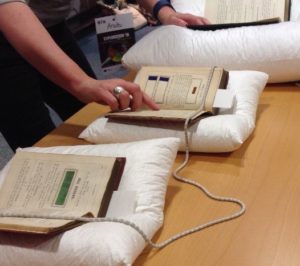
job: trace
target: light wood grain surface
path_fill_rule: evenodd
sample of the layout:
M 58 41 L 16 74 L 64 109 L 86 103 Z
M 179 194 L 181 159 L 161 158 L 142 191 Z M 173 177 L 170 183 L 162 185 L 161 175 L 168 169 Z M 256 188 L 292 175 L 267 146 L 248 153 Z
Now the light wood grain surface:
M 246 142 L 236 151 L 231 153 L 215 154 L 192 153 L 189 166 L 180 173 L 188 178 L 194 179 L 202 184 L 213 193 L 219 195 L 236 197 L 244 201 L 247 207 L 246 213 L 241 217 L 234 220 L 211 227 L 175 242 L 160 251 L 147 247 L 137 259 L 134 265 L 159 266 L 199 266 L 300 266 L 300 121 L 300 89 L 290 84 L 268 86 L 264 91 L 261 97 L 257 112 L 257 122 L 255 130 Z M 238 210 L 237 206 L 233 204 L 216 202 L 204 196 L 200 191 L 195 188 L 177 181 L 170 177 L 165 206 L 165 221 L 163 226 L 155 236 L 153 242 L 160 242 L 174 234 L 186 229 Z M 78 134 L 93 120 L 108 109 L 96 104 L 90 104 L 36 144 L 36 146 L 74 145 L 87 143 L 77 138 Z M 178 153 L 174 168 L 183 160 L 183 153 Z

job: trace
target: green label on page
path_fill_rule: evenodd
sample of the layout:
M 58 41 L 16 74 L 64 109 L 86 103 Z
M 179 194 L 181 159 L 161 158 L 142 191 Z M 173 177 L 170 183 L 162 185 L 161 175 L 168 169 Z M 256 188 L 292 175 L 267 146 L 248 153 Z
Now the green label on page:
M 64 205 L 69 191 L 70 187 L 75 176 L 76 171 L 74 170 L 66 170 L 64 174 L 64 178 L 60 188 L 60 190 L 56 199 L 55 204 L 60 206 Z

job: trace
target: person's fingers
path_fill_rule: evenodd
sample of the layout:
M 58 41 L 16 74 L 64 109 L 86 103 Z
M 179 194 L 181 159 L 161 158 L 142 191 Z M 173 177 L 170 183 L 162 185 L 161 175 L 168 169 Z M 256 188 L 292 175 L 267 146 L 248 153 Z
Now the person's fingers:
M 149 97 L 144 97 L 144 94 L 141 89 L 140 86 L 132 82 L 126 81 L 122 79 L 101 80 L 101 81 L 90 78 L 84 81 L 78 86 L 77 91 L 74 95 L 83 102 L 88 103 L 92 102 L 96 102 L 100 104 L 108 105 L 112 111 L 116 111 L 125 109 L 130 107 L 133 111 L 137 110 L 144 104 L 150 108 L 155 110 L 159 109 L 153 100 Z
M 105 104 L 109 105 L 112 111 L 122 110 L 130 107 L 132 111 L 136 111 L 144 104 L 150 108 L 154 110 L 158 110 L 159 106 L 147 95 L 141 90 L 140 86 L 134 83 L 120 79 L 111 80 L 111 81 L 105 85 L 101 85 L 107 88 L 97 92 L 98 96 L 96 97 L 101 100 L 95 100 L 101 104 Z M 113 84 L 118 85 L 113 88 Z
M 173 15 L 175 16 L 171 16 L 170 15 L 168 24 L 173 25 L 179 26 L 182 27 L 186 27 L 188 24 L 185 20 L 178 16 Z
M 211 24 L 211 22 L 206 18 L 205 17 L 201 17 L 202 22 L 205 24 Z
M 134 111 L 140 108 L 143 102 L 142 100 L 143 100 L 142 92 L 140 88 L 137 84 L 131 83 L 132 82 L 123 81 L 121 85 L 125 90 L 127 94 L 127 99 L 131 101 L 127 104 L 130 104 L 131 109 Z M 123 101 L 124 101 L 124 105 L 128 103 L 125 103 L 125 95 Z
M 143 102 L 149 107 L 154 110 L 158 110 L 160 109 L 159 105 L 154 102 L 147 94 L 143 93 Z
M 211 24 L 209 20 L 204 17 L 193 17 L 192 19 L 191 17 L 191 22 L 195 25 L 204 25 Z M 189 21 L 188 24 L 191 24 Z
M 125 89 L 117 96 L 115 97 L 118 99 L 119 105 L 119 109 L 122 110 L 127 109 L 130 105 L 131 100 L 131 96 Z
M 132 110 L 134 111 L 139 109 L 142 105 L 143 103 L 153 110 L 158 110 L 159 108 L 157 104 L 148 96 L 144 93 L 142 91 L 138 85 L 130 82 L 126 82 L 126 80 L 122 85 L 123 87 L 132 97 L 130 105 Z
M 171 24 L 174 24 L 179 26 L 196 25 L 203 25 L 210 24 L 209 20 L 204 17 L 201 17 L 188 14 L 180 13 L 179 15 L 178 13 L 174 16 L 173 16 Z
M 103 90 L 103 92 L 101 96 L 101 102 L 98 103 L 103 104 L 103 103 L 108 104 L 112 111 L 116 111 L 119 110 L 119 102 L 117 98 L 109 91 L 107 90 Z

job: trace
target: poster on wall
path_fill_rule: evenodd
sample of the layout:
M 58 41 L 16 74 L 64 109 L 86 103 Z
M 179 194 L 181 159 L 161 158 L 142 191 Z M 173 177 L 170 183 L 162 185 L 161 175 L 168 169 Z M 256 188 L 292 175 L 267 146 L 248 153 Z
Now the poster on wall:
M 122 66 L 122 57 L 135 42 L 135 37 L 133 21 L 133 17 L 131 13 L 122 14 L 102 17 L 95 19 L 96 29 L 97 38 L 99 51 L 101 64 L 101 69 L 104 74 L 119 70 Z

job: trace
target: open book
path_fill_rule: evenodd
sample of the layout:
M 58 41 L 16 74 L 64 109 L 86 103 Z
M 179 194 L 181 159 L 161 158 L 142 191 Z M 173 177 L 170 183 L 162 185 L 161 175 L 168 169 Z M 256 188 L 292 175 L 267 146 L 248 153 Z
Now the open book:
M 82 155 L 42 153 L 22 151 L 17 151 L 10 164 L 9 171 L 2 183 L 0 191 L 0 213 L 21 213 L 33 215 L 67 215 L 79 217 L 85 216 L 94 217 L 104 217 L 106 213 L 112 194 L 118 187 L 125 163 L 125 158 L 120 158 Z M 67 220 L 44 219 L 32 218 L 15 218 L 5 217 L 0 219 L 0 230 L 8 231 L 45 234 L 68 229 L 78 224 L 78 222 Z
M 160 110 L 156 111 L 150 110 L 145 108 L 134 112 L 126 110 L 119 112 L 111 112 L 105 116 L 114 119 L 168 120 L 183 122 L 188 118 L 192 121 L 198 118 L 205 113 L 215 114 L 218 110 L 213 106 L 216 94 L 218 89 L 226 89 L 228 78 L 228 72 L 222 68 L 216 67 L 158 67 L 146 66 L 141 68 L 137 74 L 134 82 L 140 85 L 141 89 L 155 101 L 160 106 Z
M 201 30 L 210 30 L 234 27 L 241 26 L 245 26 L 260 25 L 274 23 L 283 21 L 287 21 L 289 18 L 290 4 L 290 0 L 240 0 L 236 1 L 228 0 L 205 0 L 204 16 L 213 24 L 209 25 L 192 25 L 188 27 Z

